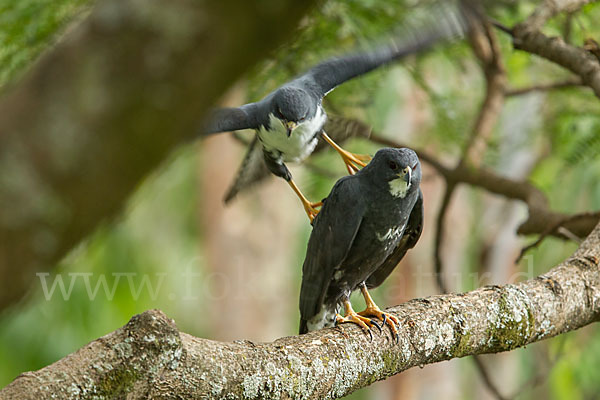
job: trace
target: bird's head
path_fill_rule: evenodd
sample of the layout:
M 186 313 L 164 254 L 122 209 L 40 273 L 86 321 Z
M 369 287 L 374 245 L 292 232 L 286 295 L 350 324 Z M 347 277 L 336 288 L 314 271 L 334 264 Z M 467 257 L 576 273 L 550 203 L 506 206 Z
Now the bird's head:
M 272 112 L 275 117 L 280 120 L 286 129 L 288 137 L 297 126 L 312 118 L 316 112 L 316 105 L 312 97 L 305 91 L 299 88 L 289 87 L 284 86 L 275 92 L 272 101 Z
M 416 154 L 413 150 L 406 148 L 385 148 L 378 151 L 366 168 L 376 175 L 376 179 L 384 181 L 388 186 L 390 194 L 395 197 L 404 198 L 411 189 L 416 190 L 420 184 L 421 178 L 421 169 L 419 160 Z

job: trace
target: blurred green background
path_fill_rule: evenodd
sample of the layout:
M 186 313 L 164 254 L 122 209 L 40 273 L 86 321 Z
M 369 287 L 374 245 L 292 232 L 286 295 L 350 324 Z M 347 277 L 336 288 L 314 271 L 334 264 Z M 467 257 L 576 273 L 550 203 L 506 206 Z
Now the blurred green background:
M 27 298 L 0 315 L 0 388 L 6 385 L 20 373 L 41 368 L 126 323 L 133 314 L 157 307 L 173 318 L 181 330 L 196 336 L 220 340 L 267 341 L 297 332 L 300 272 L 310 228 L 300 205 L 284 183 L 274 178 L 242 195 L 227 208 L 221 200 L 245 151 L 242 145 L 226 134 L 180 148 L 139 187 L 117 220 L 107 222 L 69 254 L 51 276 L 41 275 Z M 330 112 L 362 119 L 381 134 L 420 149 L 425 148 L 449 166 L 459 157 L 484 93 L 484 78 L 467 43 L 439 47 L 425 55 L 375 72 L 339 87 L 327 97 L 325 106 Z M 485 166 L 514 179 L 528 178 L 546 193 L 554 210 L 570 213 L 600 209 L 600 103 L 589 89 L 573 88 L 508 98 L 484 159 Z M 449 288 L 464 292 L 485 284 L 500 284 L 534 277 L 569 256 L 577 244 L 549 238 L 517 265 L 513 264 L 522 246 L 536 239 L 516 236 L 516 227 L 527 217 L 524 205 L 465 186 L 459 189 L 449 212 L 444 253 Z M 378 42 L 414 13 L 415 4 L 402 2 L 326 0 L 306 20 L 292 42 L 279 49 L 226 95 L 222 104 L 238 105 L 261 97 L 295 74 L 328 57 Z M 504 395 L 520 392 L 518 398 L 597 399 L 600 389 L 600 331 L 595 325 L 509 353 L 483 357 Z M 17 80 L 45 49 L 49 49 L 69 24 L 86 15 L 92 2 L 85 0 L 0 0 L 0 84 L 6 87 Z M 409 371 L 351 395 L 353 399 L 489 398 L 471 359 L 466 358 Z M 382 305 L 393 305 L 410 298 L 438 294 L 432 275 L 433 224 L 444 182 L 425 164 L 423 189 L 425 194 L 426 219 L 423 238 L 374 297 Z M 513 50 L 509 39 L 499 33 L 510 88 L 564 79 L 570 74 L 548 62 Z M 292 170 L 302 188 L 313 199 L 323 198 L 344 169 L 337 155 L 329 151 Z M 588 5 L 574 17 L 571 41 L 580 45 L 585 37 L 599 35 L 600 6 Z M 490 12 L 507 25 L 523 20 L 533 9 L 532 3 L 500 3 Z M 375 153 L 377 146 L 365 140 L 355 140 L 346 146 L 353 151 Z M 547 33 L 561 33 L 566 20 L 561 15 L 548 24 Z M 319 173 L 325 166 L 333 172 L 326 177 Z

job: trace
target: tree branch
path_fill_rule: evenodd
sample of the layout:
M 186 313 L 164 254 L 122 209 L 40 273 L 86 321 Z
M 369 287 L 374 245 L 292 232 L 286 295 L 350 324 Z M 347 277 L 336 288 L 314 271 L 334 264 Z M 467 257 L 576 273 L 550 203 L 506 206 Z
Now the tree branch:
M 558 231 L 560 227 L 570 222 L 579 220 L 594 219 L 600 219 L 600 212 L 584 212 L 586 213 L 577 214 L 570 216 L 563 218 L 565 219 L 560 220 L 547 228 L 540 235 L 537 240 L 527 246 L 523 247 L 516 261 L 514 262 L 518 263 L 527 251 L 540 245 L 543 240 L 549 235 Z
M 441 249 L 444 238 L 445 217 L 456 186 L 455 182 L 447 181 L 446 186 L 436 219 L 434 250 L 434 268 L 437 286 L 442 293 L 448 293 L 449 291 L 445 283 L 443 273 L 444 269 Z
M 579 76 L 584 84 L 592 88 L 596 96 L 600 98 L 600 65 L 594 55 L 581 48 L 570 45 L 564 42 L 561 38 L 555 37 L 549 37 L 538 31 L 533 31 L 524 25 L 519 25 L 513 30 L 514 34 L 513 42 L 515 49 L 520 49 L 547 59 L 565 68 Z
M 574 78 L 570 79 L 567 79 L 563 81 L 556 82 L 544 84 L 540 84 L 522 88 L 506 90 L 504 95 L 508 97 L 524 95 L 533 92 L 542 91 L 546 91 L 574 87 L 579 87 L 583 85 L 580 78 Z
M 580 8 L 584 5 L 590 2 L 590 0 L 544 0 L 526 20 L 524 23 L 532 29 L 538 30 L 551 18 L 559 13 L 566 12 L 572 13 Z
M 592 88 L 597 97 L 600 97 L 600 65 L 594 55 L 581 48 L 568 44 L 560 37 L 548 37 L 539 30 L 550 17 L 564 11 L 573 12 L 590 1 L 584 0 L 567 0 L 562 2 L 552 1 L 546 1 L 540 5 L 532 15 L 523 22 L 515 26 L 511 31 L 513 38 L 513 44 L 515 48 L 543 57 L 571 71 L 581 78 L 582 83 Z
M 459 165 L 466 163 L 476 167 L 480 166 L 492 133 L 502 110 L 505 98 L 506 74 L 498 41 L 489 22 L 482 19 L 479 24 L 472 24 L 473 28 L 470 32 L 469 39 L 474 53 L 481 63 L 482 68 L 486 81 L 485 97 L 472 129 L 461 158 Z
M 178 331 L 174 323 L 156 309 L 133 317 L 127 325 L 87 345 L 78 351 L 39 371 L 22 374 L 0 392 L 2 398 L 44 398 L 81 399 L 103 397 L 154 398 L 170 399 L 215 397 L 237 399 L 276 398 L 338 398 L 409 368 L 470 355 L 507 351 L 593 323 L 600 319 L 600 223 L 571 257 L 545 274 L 521 283 L 502 286 L 488 286 L 463 294 L 449 294 L 413 300 L 388 310 L 402 320 L 398 345 L 388 331 L 374 336 L 373 342 L 356 326 L 344 325 L 339 329 L 326 329 L 299 336 L 285 337 L 270 343 L 253 343 L 245 340 L 226 343 L 196 338 Z

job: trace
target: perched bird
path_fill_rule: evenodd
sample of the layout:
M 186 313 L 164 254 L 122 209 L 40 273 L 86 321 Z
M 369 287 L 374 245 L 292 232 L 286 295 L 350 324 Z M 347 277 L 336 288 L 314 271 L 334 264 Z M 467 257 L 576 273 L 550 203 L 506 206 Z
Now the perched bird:
M 255 129 L 257 136 L 255 143 L 261 144 L 264 160 L 269 171 L 277 176 L 284 178 L 301 200 L 305 210 L 312 222 L 321 203 L 310 203 L 294 182 L 285 162 L 301 162 L 313 152 L 320 136 L 340 154 L 350 174 L 356 173 L 371 157 L 351 153 L 338 146 L 326 133 L 323 129 L 327 116 L 322 104 L 323 97 L 337 86 L 351 79 L 366 73 L 378 67 L 428 48 L 441 40 L 460 36 L 465 30 L 463 15 L 442 6 L 432 16 L 426 25 L 416 29 L 405 30 L 404 35 L 393 40 L 391 44 L 367 51 L 330 59 L 319 64 L 272 92 L 258 102 L 246 104 L 236 108 L 224 108 L 213 111 L 208 118 L 203 130 L 204 134 L 247 129 Z M 255 171 L 256 167 L 253 163 L 260 161 L 253 152 L 249 152 L 242 165 L 242 170 Z
M 419 186 L 421 179 L 421 167 L 416 153 L 408 148 L 385 148 L 378 151 L 367 166 L 354 175 L 344 177 L 338 180 L 325 200 L 322 209 L 315 218 L 304 263 L 300 299 L 300 334 L 341 323 L 350 322 L 357 324 L 370 334 L 370 328 L 374 325 L 380 328 L 372 319 L 376 319 L 389 326 L 396 337 L 398 318 L 380 310 L 370 297 L 368 289 L 377 287 L 386 279 L 409 249 L 414 247 L 421 234 L 423 219 L 423 198 Z M 367 309 L 358 313 L 353 310 L 349 298 L 351 293 L 359 288 L 365 299 Z M 343 303 L 345 310 L 345 317 L 340 316 L 337 311 Z

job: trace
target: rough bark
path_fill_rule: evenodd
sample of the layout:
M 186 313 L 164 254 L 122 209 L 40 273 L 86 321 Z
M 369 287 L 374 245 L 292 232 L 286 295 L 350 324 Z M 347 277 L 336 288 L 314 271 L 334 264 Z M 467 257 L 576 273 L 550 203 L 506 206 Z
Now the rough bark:
M 524 23 L 532 29 L 540 29 L 549 19 L 562 12 L 573 12 L 579 9 L 586 4 L 590 2 L 590 0 L 544 0 L 527 19 Z
M 584 5 L 595 1 L 585 0 L 547 0 L 541 3 L 532 14 L 523 22 L 508 30 L 513 37 L 513 44 L 515 48 L 540 56 L 563 67 L 577 75 L 583 84 L 590 87 L 598 98 L 600 95 L 600 64 L 595 56 L 582 48 L 572 45 L 559 37 L 549 37 L 543 34 L 540 30 L 547 20 L 560 13 L 564 12 L 573 13 Z
M 590 87 L 594 92 L 597 97 L 600 97 L 600 64 L 595 56 L 591 53 L 581 48 L 565 43 L 563 39 L 558 37 L 548 37 L 539 31 L 531 30 L 527 25 L 519 25 L 513 29 L 513 44 L 516 49 L 520 49 L 547 59 L 567 69 L 580 77 L 583 84 Z
M 464 294 L 451 294 L 412 300 L 388 310 L 401 320 L 399 343 L 394 343 L 388 330 L 375 335 L 372 341 L 356 326 L 345 325 L 340 329 L 326 329 L 300 336 L 285 337 L 270 343 L 253 343 L 248 341 L 220 342 L 197 338 L 178 331 L 174 323 L 157 309 L 133 317 L 127 325 L 89 344 L 80 350 L 41 370 L 23 374 L 0 392 L 1 399 L 27 399 L 50 398 L 76 399 L 99 398 L 226 398 L 230 399 L 283 398 L 305 399 L 338 398 L 370 384 L 413 367 L 469 355 L 507 351 L 593 323 L 600 318 L 600 223 L 571 257 L 541 276 L 518 284 L 484 287 Z
M 101 0 L 87 18 L 38 61 L 29 73 L 0 99 L 0 309 L 21 298 L 37 272 L 46 271 L 104 220 L 115 215 L 140 180 L 159 164 L 170 152 L 194 132 L 203 113 L 245 70 L 264 57 L 266 52 L 288 37 L 313 1 L 267 0 L 258 6 L 252 2 L 232 0 L 210 1 L 164 0 Z

